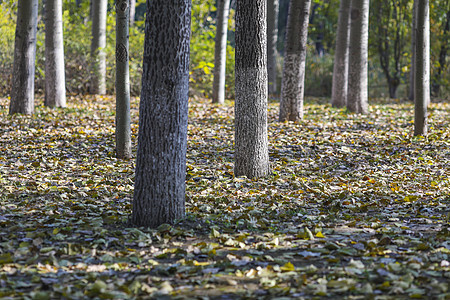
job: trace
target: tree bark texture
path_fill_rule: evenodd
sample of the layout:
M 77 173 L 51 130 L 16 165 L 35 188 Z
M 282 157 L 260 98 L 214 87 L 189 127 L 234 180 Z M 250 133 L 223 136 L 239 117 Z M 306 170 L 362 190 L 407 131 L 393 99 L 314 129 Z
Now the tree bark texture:
M 415 75 L 415 66 L 416 44 L 416 35 L 417 7 L 417 1 L 414 1 L 412 14 L 411 35 L 411 62 L 409 78 L 409 85 L 408 96 L 409 100 L 414 100 L 414 93 L 415 87 L 414 89 Z
M 279 4 L 279 0 L 267 0 L 267 36 L 268 40 L 267 45 L 267 55 L 268 77 L 268 90 L 269 94 L 277 94 L 277 58 L 278 54 L 277 50 L 278 32 L 278 22 Z
M 332 92 L 331 102 L 333 107 L 345 107 L 347 102 L 348 72 L 349 48 L 350 26 L 350 10 L 351 0 L 341 0 L 340 5 L 336 41 L 336 45 L 333 71 Z
M 429 102 L 430 94 L 430 86 L 429 75 L 427 67 L 428 62 L 426 60 L 429 55 L 426 51 L 429 51 L 429 0 L 417 0 L 417 16 L 416 39 L 416 55 L 415 66 L 416 70 L 415 77 L 415 84 L 414 97 L 415 101 L 414 118 L 414 135 L 420 135 L 424 136 L 427 135 L 427 106 Z
M 130 0 L 129 17 L 129 23 L 130 27 L 134 25 L 135 20 L 136 4 L 136 0 Z
M 92 67 L 93 71 L 91 83 L 91 93 L 96 94 L 106 94 L 106 55 L 105 51 L 106 43 L 106 29 L 107 7 L 107 0 L 92 0 L 91 4 L 92 14 L 92 30 L 91 53 L 93 61 L 93 65 Z
M 145 33 L 142 85 L 139 120 L 139 129 L 134 196 L 133 201 L 132 221 L 135 225 L 154 227 L 164 223 L 173 223 L 176 219 L 183 218 L 185 214 L 185 184 L 188 108 L 188 97 L 191 1 L 187 0 L 148 0 Z
M 368 114 L 368 34 L 369 12 L 369 0 L 352 0 L 351 7 L 351 30 L 350 35 L 349 58 L 348 92 L 347 105 L 348 110 L 352 112 L 364 114 Z
M 116 5 L 116 132 L 116 153 L 118 158 L 123 159 L 131 159 L 131 134 L 130 101 L 129 59 L 129 0 L 117 0 Z
M 311 5 L 311 0 L 291 0 L 289 10 L 286 38 L 284 63 L 280 106 L 279 121 L 297 121 L 303 118 L 304 83 L 305 73 L 307 37 L 308 33 L 309 13 Z
M 34 114 L 34 87 L 35 67 L 36 45 L 37 20 L 38 10 L 38 0 L 19 0 L 18 5 L 15 38 L 14 64 L 13 68 L 12 81 L 11 98 L 9 110 L 9 114 L 21 113 L 22 114 Z
M 236 13 L 235 91 L 236 95 L 235 106 L 235 176 L 245 176 L 252 178 L 266 176 L 269 172 L 268 140 L 267 133 L 267 99 L 268 95 L 267 72 L 267 56 L 266 0 L 237 0 Z
M 230 4 L 230 0 L 218 0 L 217 9 L 216 39 L 215 42 L 215 55 L 213 89 L 212 102 L 215 103 L 224 104 L 225 98 L 225 86 L 226 64 L 227 35 L 228 21 L 229 12 Z
M 63 33 L 62 6 L 62 0 L 46 0 L 45 5 L 45 105 L 51 107 L 66 107 L 65 73 L 64 58 Z

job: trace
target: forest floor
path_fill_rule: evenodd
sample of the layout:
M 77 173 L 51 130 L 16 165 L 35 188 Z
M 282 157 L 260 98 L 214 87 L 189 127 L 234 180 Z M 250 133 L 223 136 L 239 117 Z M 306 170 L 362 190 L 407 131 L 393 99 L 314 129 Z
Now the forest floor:
M 406 102 L 382 99 L 371 99 L 370 115 L 353 115 L 342 109 L 331 108 L 326 99 L 307 99 L 304 120 L 298 124 L 277 122 L 278 104 L 271 102 L 269 110 L 269 134 L 272 175 L 255 180 L 233 177 L 233 102 L 222 107 L 211 105 L 207 99 L 191 99 L 187 162 L 186 219 L 172 226 L 165 224 L 156 229 L 128 227 L 133 190 L 134 162 L 116 160 L 114 150 L 114 97 L 71 96 L 68 109 L 50 109 L 43 107 L 39 98 L 35 116 L 7 116 L 8 99 L 0 99 L 0 299 L 81 299 L 86 298 L 117 299 L 140 298 L 171 299 L 300 299 L 304 298 L 387 299 L 421 298 L 426 299 L 450 299 L 450 125 L 450 103 L 433 103 L 429 108 L 429 137 L 413 137 L 413 105 Z M 132 127 L 134 155 L 138 120 L 138 101 L 132 102 Z

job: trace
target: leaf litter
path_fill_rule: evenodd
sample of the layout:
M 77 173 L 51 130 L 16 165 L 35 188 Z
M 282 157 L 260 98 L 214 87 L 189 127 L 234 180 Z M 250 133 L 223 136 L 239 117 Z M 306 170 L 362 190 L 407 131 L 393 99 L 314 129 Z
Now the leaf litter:
M 69 108 L 51 110 L 38 104 L 35 116 L 7 116 L 8 99 L 0 99 L 0 298 L 9 299 L 97 298 L 224 299 L 238 298 L 287 299 L 342 297 L 351 299 L 450 298 L 450 234 L 449 230 L 450 206 L 450 130 L 448 125 L 450 110 L 449 103 L 433 103 L 430 108 L 429 137 L 413 137 L 413 107 L 410 103 L 374 99 L 368 116 L 354 115 L 332 107 L 323 99 L 308 99 L 304 120 L 296 124 L 277 122 L 277 103 L 269 104 L 269 130 L 271 175 L 260 179 L 234 178 L 233 173 L 233 107 L 231 101 L 222 107 L 210 104 L 208 99 L 190 99 L 187 167 L 186 218 L 172 225 L 164 224 L 157 229 L 133 228 L 128 225 L 133 191 L 134 161 L 116 160 L 114 150 L 114 98 L 110 96 L 70 96 Z M 138 103 L 135 98 L 132 103 L 132 139 L 135 144 L 137 132 Z

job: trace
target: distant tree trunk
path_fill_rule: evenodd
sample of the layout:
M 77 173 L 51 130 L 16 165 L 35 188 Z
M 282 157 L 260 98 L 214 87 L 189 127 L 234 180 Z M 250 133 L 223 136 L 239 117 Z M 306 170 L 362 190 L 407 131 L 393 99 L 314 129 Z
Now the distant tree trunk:
M 116 153 L 118 158 L 123 159 L 131 159 L 131 145 L 130 92 L 129 69 L 129 0 L 117 0 L 116 5 L 116 132 Z
M 278 28 L 279 0 L 267 0 L 267 36 L 268 40 L 267 45 L 267 55 L 268 77 L 268 90 L 269 94 L 277 94 L 277 58 L 278 54 L 277 50 Z
M 129 18 L 129 23 L 130 27 L 134 25 L 135 19 L 136 2 L 136 0 L 130 0 Z
M 311 0 L 291 0 L 289 8 L 285 48 L 280 107 L 279 120 L 281 122 L 289 120 L 295 122 L 303 118 L 304 81 L 305 75 L 306 53 L 306 47 L 308 30 L 309 12 L 311 5 Z
M 425 78 L 424 78 L 426 82 L 425 86 L 426 90 L 425 92 L 427 96 L 426 97 L 427 104 L 428 106 L 431 102 L 431 58 L 430 35 L 430 21 L 429 0 L 428 0 L 425 6 L 426 6 L 425 13 L 425 32 L 424 36 L 425 50 L 424 58 L 425 66 Z
M 439 64 L 434 77 L 434 80 L 432 88 L 433 92 L 432 94 L 436 97 L 439 96 L 440 87 L 441 83 L 440 82 L 442 74 L 442 71 L 445 70 L 446 66 L 446 62 L 447 52 L 449 47 L 449 43 L 450 19 L 450 10 L 447 12 L 445 21 L 443 21 L 444 25 L 443 31 L 443 35 L 444 39 L 442 41 L 441 48 L 439 54 L 439 59 L 438 57 Z
M 415 92 L 414 96 L 415 102 L 414 117 L 414 135 L 420 135 L 424 136 L 427 135 L 427 108 L 430 96 L 430 88 L 429 73 L 427 73 L 427 63 L 426 58 L 430 56 L 426 54 L 429 49 L 429 0 L 417 0 L 417 17 L 416 40 L 416 57 L 415 64 L 416 68 L 415 81 Z
M 139 129 L 134 196 L 133 201 L 132 222 L 138 226 L 156 227 L 164 223 L 173 223 L 176 219 L 183 218 L 185 214 L 185 183 L 187 136 L 189 77 L 189 64 L 191 4 L 191 0 L 147 0 L 147 8 L 143 65 L 142 88 L 139 118 Z
M 96 94 L 106 94 L 106 55 L 105 51 L 106 43 L 106 28 L 107 6 L 107 0 L 92 0 L 91 4 L 92 14 L 92 30 L 91 53 L 93 61 L 93 67 L 92 82 L 91 93 Z
M 409 92 L 408 90 L 409 95 L 408 96 L 409 100 L 413 101 L 414 97 L 415 67 L 416 44 L 416 34 L 417 6 L 417 1 L 414 1 L 413 6 L 412 16 L 411 33 L 412 31 L 411 38 L 411 62 L 409 78 Z
M 51 107 L 66 107 L 65 74 L 64 58 L 63 35 L 62 4 L 62 0 L 46 0 L 45 9 L 45 90 L 45 105 Z
M 236 13 L 236 47 L 235 70 L 235 89 L 236 93 L 235 108 L 235 176 L 246 176 L 251 179 L 268 175 L 269 171 L 268 141 L 267 132 L 267 99 L 268 95 L 267 72 L 267 56 L 266 0 L 237 0 Z
M 347 102 L 348 71 L 349 49 L 350 25 L 350 8 L 351 0 L 341 0 L 340 4 L 338 24 L 336 40 L 336 46 L 334 63 L 332 87 L 332 96 L 331 101 L 333 107 L 345 107 Z
M 12 78 L 11 100 L 9 110 L 9 114 L 21 113 L 24 114 L 33 114 L 34 110 L 34 87 L 35 67 L 36 45 L 37 20 L 38 10 L 38 0 L 19 0 L 18 2 L 16 30 L 15 35 L 15 41 L 14 62 Z
M 212 102 L 215 103 L 224 104 L 225 98 L 225 86 L 226 64 L 227 33 L 230 2 L 230 0 L 218 0 L 217 9 L 216 38 L 215 42 L 214 75 L 213 87 Z
M 352 112 L 364 114 L 368 113 L 368 33 L 369 11 L 369 0 L 352 0 L 351 7 L 351 30 L 350 35 L 349 58 L 348 96 L 347 101 L 347 109 Z

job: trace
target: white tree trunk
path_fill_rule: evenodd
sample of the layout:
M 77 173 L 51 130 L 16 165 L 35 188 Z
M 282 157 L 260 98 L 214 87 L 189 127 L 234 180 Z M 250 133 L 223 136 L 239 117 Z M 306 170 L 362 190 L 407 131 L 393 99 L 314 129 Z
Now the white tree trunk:
M 92 67 L 93 71 L 91 85 L 91 93 L 96 94 L 106 94 L 106 55 L 105 51 L 106 43 L 106 28 L 107 6 L 107 0 L 92 0 L 91 4 L 92 14 L 92 30 L 91 53 L 93 61 L 93 65 Z
M 351 30 L 350 35 L 349 58 L 348 92 L 347 105 L 348 110 L 352 112 L 364 114 L 368 113 L 368 35 L 369 13 L 369 0 L 352 0 L 351 7 Z
M 130 0 L 129 18 L 129 23 L 130 27 L 134 25 L 135 19 L 136 2 L 136 0 Z
M 351 0 L 341 0 L 340 4 L 339 15 L 336 39 L 336 44 L 333 74 L 331 103 L 333 107 L 345 107 L 347 102 L 348 72 L 349 47 L 350 27 L 350 10 Z
M 213 83 L 213 87 L 212 102 L 215 103 L 224 104 L 225 98 L 225 87 L 226 65 L 227 32 L 230 0 L 218 0 L 217 11 L 218 14 L 217 19 L 216 29 L 215 52 L 214 77 Z
M 46 0 L 45 5 L 45 86 L 45 105 L 52 107 L 66 107 L 65 73 L 64 58 L 63 33 L 62 6 L 62 0 Z
M 267 36 L 268 40 L 267 47 L 267 55 L 268 77 L 268 90 L 269 94 L 277 94 L 277 58 L 278 54 L 277 50 L 278 30 L 278 22 L 279 4 L 279 0 L 267 0 Z
M 35 67 L 36 45 L 37 20 L 38 10 L 38 0 L 19 0 L 18 5 L 15 39 L 14 66 L 13 67 L 11 97 L 9 110 L 9 114 L 21 113 L 22 114 L 33 114 L 34 110 L 34 87 Z
M 119 159 L 131 159 L 131 129 L 130 106 L 130 92 L 129 69 L 129 0 L 117 0 L 116 5 L 116 132 L 116 154 Z
M 280 122 L 287 121 L 298 121 L 303 118 L 304 82 L 305 74 L 307 38 L 308 32 L 309 15 L 311 4 L 311 0 L 293 0 L 290 2 L 287 27 L 285 52 L 283 72 L 279 119 Z
M 429 22 L 429 0 L 416 0 L 417 2 L 416 52 L 415 59 L 415 67 L 416 71 L 415 75 L 414 94 L 415 103 L 414 116 L 414 135 L 420 135 L 424 136 L 427 135 L 427 107 L 430 100 L 430 95 L 429 64 L 429 38 L 430 31 Z
M 266 0 L 237 0 L 236 15 L 236 35 L 235 88 L 236 92 L 235 109 L 235 176 L 246 176 L 251 179 L 268 175 L 269 171 L 268 139 L 267 134 L 267 102 L 268 92 L 267 69 Z

